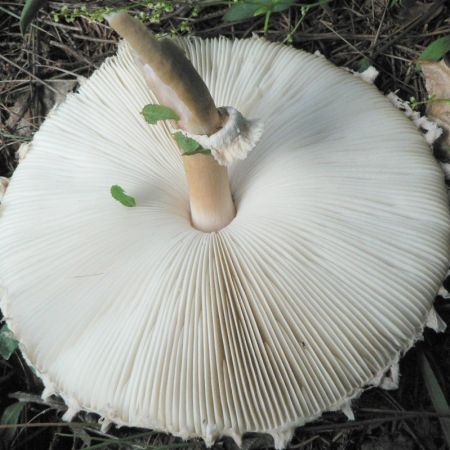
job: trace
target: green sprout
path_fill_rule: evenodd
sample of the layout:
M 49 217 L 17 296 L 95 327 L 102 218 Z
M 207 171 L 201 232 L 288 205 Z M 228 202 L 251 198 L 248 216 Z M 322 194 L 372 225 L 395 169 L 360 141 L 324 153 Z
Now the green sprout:
M 420 106 L 423 105 L 433 104 L 440 103 L 448 103 L 450 106 L 450 98 L 436 98 L 436 96 L 432 95 L 433 96 L 428 96 L 425 100 L 419 101 L 414 97 L 410 97 L 410 104 L 412 109 L 415 110 Z

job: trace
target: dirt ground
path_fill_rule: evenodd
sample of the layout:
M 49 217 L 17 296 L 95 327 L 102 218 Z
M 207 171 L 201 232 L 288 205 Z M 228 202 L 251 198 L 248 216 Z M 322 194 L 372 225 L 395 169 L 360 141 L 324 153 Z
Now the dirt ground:
M 420 1 L 410 0 L 333 0 L 318 6 L 310 2 L 301 3 L 310 7 L 293 6 L 280 13 L 273 13 L 264 34 L 264 17 L 260 16 L 234 23 L 225 22 L 222 18 L 228 7 L 226 1 L 133 1 L 50 2 L 43 8 L 35 25 L 22 37 L 19 30 L 18 19 L 23 1 L 0 1 L 0 176 L 11 176 L 16 165 L 16 153 L 20 144 L 30 141 L 54 103 L 76 88 L 80 76 L 87 77 L 109 56 L 115 53 L 118 38 L 104 22 L 94 20 L 107 7 L 131 6 L 130 12 L 143 16 L 154 32 L 168 35 L 189 33 L 203 37 L 226 36 L 230 38 L 245 38 L 255 34 L 311 52 L 318 50 L 336 65 L 359 69 L 371 63 L 381 72 L 375 84 L 384 94 L 394 90 L 401 98 L 422 100 L 426 98 L 422 73 L 416 70 L 416 60 L 425 47 L 438 38 L 450 34 L 450 4 L 443 0 Z M 446 396 L 450 388 L 450 331 L 440 334 L 427 330 L 424 339 L 401 360 L 400 388 L 393 391 L 370 389 L 354 402 L 355 421 L 349 422 L 342 413 L 327 413 L 319 420 L 298 430 L 289 449 L 435 450 L 447 448 L 439 418 L 432 406 L 418 362 L 419 355 L 425 354 Z M 99 435 L 95 416 L 82 413 L 69 425 L 62 423 L 61 416 L 66 406 L 58 400 L 47 402 L 40 401 L 41 384 L 16 352 L 8 361 L 0 359 L 0 412 L 19 399 L 27 402 L 19 421 L 27 425 L 16 430 L 0 426 L 0 449 L 54 450 L 100 448 L 122 449 L 135 448 L 204 448 L 203 443 L 194 441 L 186 444 L 167 435 L 134 429 L 111 430 L 106 437 Z M 243 449 L 272 449 L 273 442 L 266 436 L 249 435 L 244 440 Z M 437 297 L 436 310 L 446 322 L 450 324 L 450 303 Z M 213 446 L 214 450 L 238 448 L 230 439 L 223 439 Z

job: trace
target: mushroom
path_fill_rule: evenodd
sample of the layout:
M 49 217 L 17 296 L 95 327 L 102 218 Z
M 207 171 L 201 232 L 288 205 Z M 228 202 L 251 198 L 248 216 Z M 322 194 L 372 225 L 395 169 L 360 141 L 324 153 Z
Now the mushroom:
M 210 91 L 203 91 L 206 106 L 195 110 L 195 98 L 177 103 L 172 95 L 165 98 L 180 114 L 185 131 L 212 145 L 231 118 L 231 109 L 217 109 L 215 105 L 233 105 L 247 129 L 235 133 L 230 146 L 242 137 L 256 141 L 262 125 L 242 117 L 259 118 L 264 124 L 263 136 L 244 160 L 233 162 L 227 169 L 209 155 L 181 156 L 172 135 L 174 123 L 146 124 L 140 113 L 145 105 L 162 98 L 161 84 L 184 83 L 177 79 L 166 83 L 158 70 L 158 60 L 149 62 L 128 31 L 135 27 L 126 16 L 113 16 L 109 20 L 132 44 L 121 43 L 117 56 L 110 58 L 46 120 L 33 139 L 31 149 L 14 174 L 1 204 L 0 229 L 1 308 L 28 362 L 45 382 L 44 396 L 60 394 L 68 405 L 67 419 L 80 410 L 96 412 L 108 423 L 152 428 L 183 437 L 202 437 L 208 445 L 224 434 L 238 441 L 248 431 L 270 433 L 279 449 L 291 438 L 294 428 L 319 417 L 324 411 L 342 409 L 350 415 L 349 401 L 370 385 L 395 386 L 398 359 L 422 334 L 425 325 L 437 321 L 431 305 L 449 266 L 449 214 L 442 172 L 417 129 L 373 87 L 317 56 L 259 39 L 242 40 L 178 38 L 173 41 L 186 55 Z M 125 208 L 110 197 L 108 188 L 119 182 L 137 201 L 136 208 Z M 171 55 L 181 52 L 168 42 L 159 48 Z M 196 194 L 217 200 L 198 206 Z M 183 104 L 194 114 L 191 123 L 182 112 Z M 190 169 L 199 178 L 190 180 Z

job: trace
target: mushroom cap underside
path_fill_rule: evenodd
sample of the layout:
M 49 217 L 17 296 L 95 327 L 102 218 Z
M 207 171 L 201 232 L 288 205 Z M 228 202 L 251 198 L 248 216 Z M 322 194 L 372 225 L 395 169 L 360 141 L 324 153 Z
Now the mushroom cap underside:
M 32 149 L 14 175 L 0 208 L 0 251 L 1 307 L 29 362 L 36 368 L 50 391 L 60 394 L 70 405 L 95 412 L 116 423 L 164 430 L 183 437 L 200 436 L 209 442 L 226 433 L 238 439 L 247 430 L 272 433 L 281 447 L 295 427 L 340 406 L 384 372 L 419 336 L 448 266 L 449 218 L 443 175 L 421 135 L 377 90 L 317 56 L 260 40 L 182 39 L 177 40 L 207 84 L 217 105 L 232 105 L 248 117 L 265 121 L 263 138 L 246 159 L 228 170 L 238 214 L 229 226 L 216 233 L 202 233 L 190 227 L 188 194 L 179 152 L 166 124 L 147 125 L 140 113 L 145 104 L 155 103 L 126 44 L 50 115 L 33 139 Z M 110 197 L 110 185 L 119 184 L 136 198 L 137 208 L 125 208 Z

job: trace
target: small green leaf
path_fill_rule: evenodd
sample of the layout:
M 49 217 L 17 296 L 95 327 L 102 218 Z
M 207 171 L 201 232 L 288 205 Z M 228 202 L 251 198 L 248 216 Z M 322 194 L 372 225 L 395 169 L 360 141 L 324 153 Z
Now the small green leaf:
M 358 72 L 361 73 L 368 69 L 371 65 L 370 61 L 368 58 L 364 57 L 357 61 Z
M 165 106 L 156 104 L 149 104 L 144 107 L 142 113 L 146 121 L 150 124 L 156 124 L 160 120 L 180 120 L 179 116 L 171 109 Z
M 182 155 L 206 154 L 211 154 L 211 151 L 209 149 L 205 149 L 195 140 L 191 138 L 186 136 L 181 132 L 177 132 L 173 133 L 173 137 L 182 151 Z
M 227 22 L 231 22 L 243 20 L 248 19 L 253 17 L 257 11 L 261 10 L 264 5 L 258 3 L 246 2 L 239 2 L 230 7 L 225 14 L 223 19 Z
M 0 419 L 0 423 L 3 425 L 17 425 L 18 423 L 24 407 L 25 407 L 26 403 L 22 402 L 17 402 L 12 404 L 5 408 L 2 415 Z M 13 440 L 15 434 L 17 429 L 16 427 L 3 430 L 2 434 L 1 439 L 3 443 L 8 443 Z
M 4 425 L 14 425 L 19 423 L 19 419 L 23 409 L 26 403 L 22 402 L 17 402 L 10 405 L 4 410 L 0 420 L 0 423 Z
M 230 7 L 224 16 L 224 20 L 229 22 L 243 20 L 252 18 L 252 17 L 273 12 L 280 12 L 285 10 L 294 4 L 296 0 L 243 0 Z
M 253 16 L 257 16 L 259 15 L 266 14 L 268 12 L 267 7 L 264 6 L 259 8 L 254 12 Z
M 22 11 L 19 23 L 21 33 L 24 34 L 27 28 L 32 21 L 36 16 L 39 10 L 48 0 L 26 0 L 24 7 Z
M 444 393 L 440 386 L 437 378 L 431 367 L 429 361 L 422 350 L 419 354 L 419 362 L 426 387 L 434 408 L 437 413 L 443 416 L 448 416 L 450 413 L 450 407 L 447 401 Z M 440 417 L 439 419 L 444 436 L 448 447 L 450 448 L 450 417 Z
M 113 185 L 110 190 L 112 197 L 123 205 L 127 207 L 134 207 L 136 206 L 136 202 L 134 198 L 134 197 L 127 195 L 122 187 L 118 185 Z
M 4 359 L 8 360 L 17 348 L 18 346 L 18 341 L 14 338 L 12 333 L 9 329 L 6 324 L 0 329 L 0 356 Z
M 273 12 L 279 12 L 283 11 L 287 9 L 295 3 L 295 0 L 280 0 L 276 1 L 277 0 L 273 1 L 273 9 L 272 7 Z
M 446 53 L 450 51 L 450 35 L 438 39 L 433 42 L 427 46 L 418 59 L 419 63 L 426 61 L 439 61 Z M 418 63 L 417 67 L 420 68 L 420 66 Z

